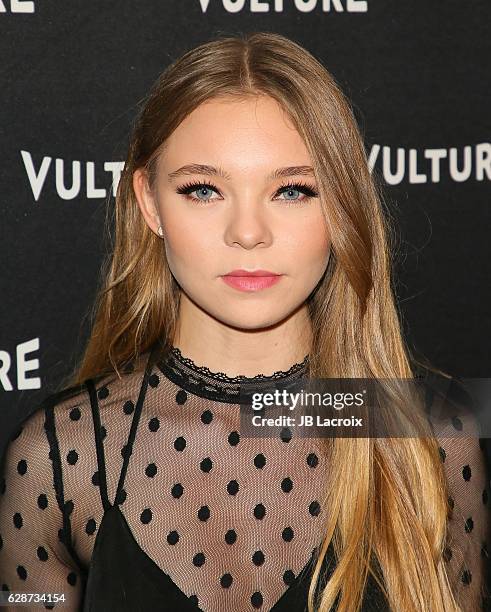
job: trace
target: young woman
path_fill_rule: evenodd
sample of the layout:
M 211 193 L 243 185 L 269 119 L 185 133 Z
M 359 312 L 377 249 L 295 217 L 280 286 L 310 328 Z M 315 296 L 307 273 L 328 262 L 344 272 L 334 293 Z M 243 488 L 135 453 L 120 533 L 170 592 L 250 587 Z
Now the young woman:
M 68 387 L 46 399 L 21 425 L 6 451 L 0 511 L 0 582 L 7 593 L 48 593 L 42 605 L 51 610 L 59 593 L 70 610 L 274 611 L 383 610 L 439 612 L 478 610 L 484 601 L 489 538 L 489 503 L 484 458 L 472 420 L 462 424 L 465 436 L 432 437 L 379 438 L 249 437 L 240 434 L 240 387 L 249 381 L 288 383 L 302 377 L 413 378 L 416 370 L 403 341 L 391 287 L 387 229 L 378 192 L 368 168 L 363 142 L 349 105 L 327 70 L 301 46 L 275 33 L 256 33 L 218 39 L 191 50 L 165 70 L 146 101 L 135 125 L 116 200 L 113 249 L 84 357 Z

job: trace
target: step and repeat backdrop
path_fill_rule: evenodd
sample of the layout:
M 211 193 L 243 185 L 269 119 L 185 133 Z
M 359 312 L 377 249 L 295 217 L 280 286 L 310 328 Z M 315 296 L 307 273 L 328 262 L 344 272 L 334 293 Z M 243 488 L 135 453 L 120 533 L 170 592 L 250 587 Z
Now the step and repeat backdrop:
M 0 0 L 1 102 L 0 226 L 1 230 L 0 447 L 20 419 L 56 387 L 78 359 L 89 330 L 88 312 L 93 302 L 106 245 L 102 231 L 107 203 L 113 198 L 125 157 L 129 129 L 141 100 L 164 67 L 188 49 L 217 36 L 249 31 L 278 31 L 303 45 L 325 64 L 352 101 L 366 145 L 370 168 L 380 177 L 399 239 L 395 261 L 397 298 L 409 347 L 452 375 L 463 377 L 491 377 L 491 200 L 490 40 L 491 4 L 488 0 L 434 2 L 373 0 L 178 0 L 118 1 Z

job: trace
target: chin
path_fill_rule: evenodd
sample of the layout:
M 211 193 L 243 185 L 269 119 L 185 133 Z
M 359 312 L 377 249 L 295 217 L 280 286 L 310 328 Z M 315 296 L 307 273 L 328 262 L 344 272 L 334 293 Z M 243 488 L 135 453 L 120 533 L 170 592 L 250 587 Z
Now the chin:
M 224 324 L 238 329 L 249 330 L 258 330 L 270 327 L 280 323 L 289 316 L 290 311 L 279 311 L 277 307 L 272 309 L 269 313 L 266 306 L 262 308 L 255 306 L 250 306 L 232 309 L 228 312 L 221 311 L 214 314 L 213 316 Z

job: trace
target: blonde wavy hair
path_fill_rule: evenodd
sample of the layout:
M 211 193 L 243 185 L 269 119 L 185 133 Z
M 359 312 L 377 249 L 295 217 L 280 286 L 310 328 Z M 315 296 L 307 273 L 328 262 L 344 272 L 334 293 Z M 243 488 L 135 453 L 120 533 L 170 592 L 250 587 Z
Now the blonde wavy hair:
M 168 138 L 185 117 L 206 100 L 219 97 L 271 96 L 285 109 L 307 145 L 314 168 L 331 243 L 331 255 L 326 273 L 307 301 L 314 335 L 310 352 L 310 376 L 326 378 L 414 378 L 409 351 L 403 340 L 392 288 L 390 252 L 392 233 L 383 208 L 383 200 L 378 181 L 370 172 L 363 143 L 353 110 L 332 76 L 321 63 L 300 45 L 276 33 L 258 32 L 234 36 L 223 36 L 194 48 L 167 67 L 146 98 L 133 127 L 126 163 L 118 187 L 112 219 L 107 218 L 107 227 L 114 225 L 111 250 L 102 267 L 99 293 L 92 309 L 92 330 L 84 354 L 67 384 L 78 385 L 87 379 L 116 371 L 149 349 L 158 338 L 169 348 L 175 335 L 181 292 L 165 261 L 162 241 L 149 229 L 138 206 L 132 186 L 133 172 L 145 167 L 151 180 L 155 175 L 155 163 Z M 369 572 L 382 588 L 392 609 L 404 612 L 437 612 L 460 611 L 450 588 L 443 557 L 448 508 L 446 485 L 436 439 L 430 435 L 400 438 L 341 438 L 328 441 L 333 476 L 323 500 L 330 509 L 323 541 L 309 588 L 309 611 L 328 612 L 336 601 L 338 612 L 352 612 L 360 609 Z M 316 585 L 322 583 L 322 562 L 332 540 L 337 563 L 335 571 L 316 599 Z

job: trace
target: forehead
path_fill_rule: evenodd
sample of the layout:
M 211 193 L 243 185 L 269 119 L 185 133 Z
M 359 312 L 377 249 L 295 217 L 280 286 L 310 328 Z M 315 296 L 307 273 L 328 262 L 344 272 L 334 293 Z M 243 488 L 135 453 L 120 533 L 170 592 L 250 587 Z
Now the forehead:
M 217 98 L 204 102 L 185 118 L 167 140 L 160 164 L 169 170 L 171 166 L 183 163 L 215 163 L 228 167 L 232 173 L 235 168 L 270 166 L 279 166 L 283 164 L 310 164 L 310 158 L 305 144 L 288 115 L 276 100 L 266 95 L 241 99 L 225 98 Z

